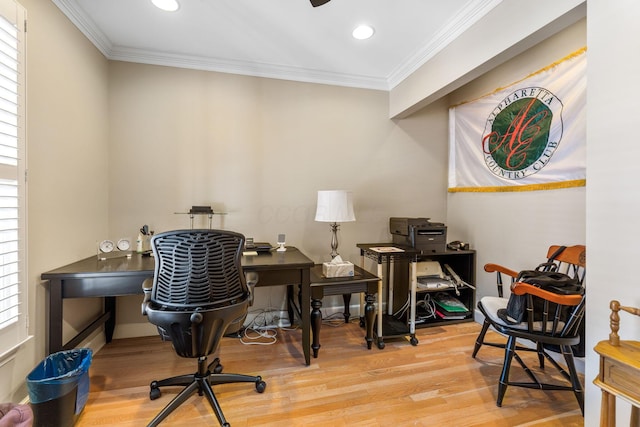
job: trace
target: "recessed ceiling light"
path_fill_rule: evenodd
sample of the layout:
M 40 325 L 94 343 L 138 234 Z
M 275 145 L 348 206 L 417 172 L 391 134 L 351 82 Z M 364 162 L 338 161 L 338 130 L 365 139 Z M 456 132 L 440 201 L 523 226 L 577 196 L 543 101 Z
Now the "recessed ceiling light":
M 159 8 L 166 11 L 174 11 L 178 10 L 179 6 L 178 1 L 176 0 L 151 0 L 154 5 Z
M 369 38 L 374 34 L 374 30 L 371 26 L 367 25 L 361 25 L 354 29 L 352 34 L 354 38 L 358 39 L 359 40 L 364 40 Z

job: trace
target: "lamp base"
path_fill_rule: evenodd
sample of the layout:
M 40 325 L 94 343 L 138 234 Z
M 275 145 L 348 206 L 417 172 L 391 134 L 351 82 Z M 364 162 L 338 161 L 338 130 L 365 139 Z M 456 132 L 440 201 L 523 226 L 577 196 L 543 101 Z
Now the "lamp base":
M 338 243 L 337 232 L 339 228 L 339 223 L 338 225 L 335 221 L 334 223 L 330 224 L 332 235 L 331 246 L 331 250 L 332 248 L 330 255 L 332 260 L 333 259 L 340 254 L 337 253 Z

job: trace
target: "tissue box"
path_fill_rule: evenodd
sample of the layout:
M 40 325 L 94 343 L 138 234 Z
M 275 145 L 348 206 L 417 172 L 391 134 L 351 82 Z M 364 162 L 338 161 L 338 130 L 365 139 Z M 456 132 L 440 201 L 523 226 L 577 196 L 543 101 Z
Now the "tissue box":
M 353 263 L 346 261 L 342 261 L 340 262 L 323 262 L 323 275 L 328 278 L 343 277 L 354 277 L 354 267 Z

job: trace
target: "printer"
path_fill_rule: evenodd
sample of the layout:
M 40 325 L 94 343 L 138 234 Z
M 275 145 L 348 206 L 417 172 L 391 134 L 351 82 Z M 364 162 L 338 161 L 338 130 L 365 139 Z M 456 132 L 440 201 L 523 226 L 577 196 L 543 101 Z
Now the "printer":
M 431 222 L 429 218 L 419 218 L 391 217 L 389 223 L 393 243 L 412 247 L 417 250 L 419 250 L 423 253 L 436 252 L 444 252 L 446 249 L 446 233 L 447 227 L 442 223 Z

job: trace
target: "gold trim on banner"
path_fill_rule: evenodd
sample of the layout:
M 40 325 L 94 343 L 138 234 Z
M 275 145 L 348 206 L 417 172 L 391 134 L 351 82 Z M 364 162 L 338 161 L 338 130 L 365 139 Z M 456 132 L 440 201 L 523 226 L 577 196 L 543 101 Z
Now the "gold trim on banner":
M 536 71 L 530 74 L 523 78 L 503 87 L 500 87 L 491 92 L 478 97 L 468 101 L 463 101 L 457 104 L 451 106 L 448 108 L 453 108 L 469 103 L 477 101 L 481 99 L 492 95 L 524 81 L 531 77 L 551 69 L 563 62 L 574 58 L 586 52 L 588 48 L 585 46 L 555 62 Z
M 580 179 L 568 181 L 524 185 L 522 186 L 504 186 L 482 187 L 462 187 L 448 188 L 448 193 L 465 192 L 511 192 L 534 191 L 567 188 L 586 186 L 586 179 Z

